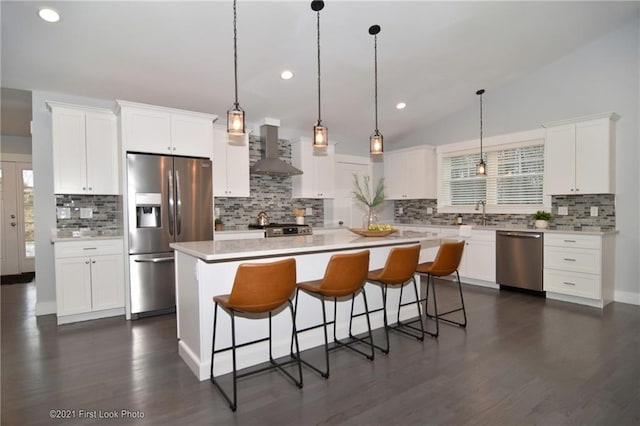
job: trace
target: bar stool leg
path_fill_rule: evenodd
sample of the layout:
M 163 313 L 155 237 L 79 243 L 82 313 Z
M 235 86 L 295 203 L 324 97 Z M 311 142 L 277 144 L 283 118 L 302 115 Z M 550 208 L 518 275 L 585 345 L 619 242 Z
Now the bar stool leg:
M 368 329 L 368 342 L 366 338 L 360 338 L 352 334 L 352 325 L 355 296 L 355 292 L 352 296 L 352 299 L 349 324 L 348 335 L 351 340 L 350 342 L 344 342 L 339 340 L 335 333 L 336 317 L 334 313 L 334 342 L 338 345 L 343 346 L 364 356 L 369 360 L 374 360 L 373 342 L 368 307 L 366 296 L 363 289 L 363 297 L 364 297 Z M 371 355 L 352 346 L 353 343 L 366 343 L 372 348 Z
M 380 350 L 385 354 L 389 354 L 389 329 L 387 317 L 387 311 L 386 307 L 387 297 L 387 285 L 385 284 L 381 286 L 383 305 L 383 316 L 384 328 L 386 340 L 386 349 L 376 345 L 373 345 Z
M 402 304 L 402 286 L 401 288 L 400 297 L 398 307 L 398 317 L 397 322 L 398 326 L 405 327 L 414 330 L 420 334 L 415 334 L 407 331 L 399 327 L 395 327 L 394 330 L 415 338 L 420 341 L 424 341 L 424 336 L 425 332 L 424 327 L 422 320 L 422 315 L 420 305 L 421 300 L 418 294 L 417 283 L 414 276 L 412 278 L 415 298 L 415 302 L 409 302 Z M 406 323 L 400 322 L 400 311 L 402 306 L 406 306 L 412 304 L 412 303 L 416 304 L 418 312 L 418 317 L 416 320 L 412 320 Z M 410 324 L 416 322 L 420 322 L 420 329 Z
M 230 312 L 232 323 L 232 350 L 233 370 L 232 374 L 233 382 L 233 400 L 229 397 L 220 384 L 214 377 L 213 372 L 215 349 L 218 304 L 215 302 L 214 311 L 213 333 L 212 346 L 211 364 L 210 375 L 210 380 L 220 392 L 228 403 L 231 410 L 235 412 L 237 408 L 237 384 L 236 361 L 235 338 L 235 316 L 232 310 Z
M 291 314 L 292 320 L 292 326 L 295 343 L 296 349 L 296 355 L 295 360 L 296 358 L 298 368 L 299 376 L 299 382 L 294 381 L 299 388 L 303 388 L 303 381 L 301 360 L 299 352 L 299 343 L 297 334 L 297 330 L 295 320 L 296 311 L 294 310 L 293 305 L 289 299 L 288 303 Z
M 370 342 L 371 356 L 366 357 L 372 361 L 373 361 L 375 353 L 374 352 L 374 347 L 372 333 L 370 318 L 368 306 L 368 303 L 365 290 L 363 288 L 362 292 L 364 300 L 368 330 L 369 342 Z M 353 309 L 353 304 L 352 306 L 352 311 Z
M 434 280 L 433 276 L 429 274 L 427 277 L 427 286 L 425 302 L 425 317 L 435 319 L 436 329 L 435 333 L 427 331 L 425 332 L 436 339 L 439 335 L 439 324 L 440 316 L 437 309 L 437 300 Z M 434 311 L 435 315 L 430 315 L 428 312 L 428 299 L 429 289 L 430 285 L 433 291 L 433 295 Z

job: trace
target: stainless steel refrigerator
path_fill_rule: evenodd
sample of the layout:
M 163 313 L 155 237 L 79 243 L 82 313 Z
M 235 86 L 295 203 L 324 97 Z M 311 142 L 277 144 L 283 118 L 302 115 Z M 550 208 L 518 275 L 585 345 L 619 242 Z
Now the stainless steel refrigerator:
M 212 162 L 207 159 L 147 154 L 127 153 L 128 220 L 131 314 L 134 319 L 143 313 L 157 313 L 175 308 L 174 253 L 168 244 L 175 242 L 212 240 L 213 236 Z

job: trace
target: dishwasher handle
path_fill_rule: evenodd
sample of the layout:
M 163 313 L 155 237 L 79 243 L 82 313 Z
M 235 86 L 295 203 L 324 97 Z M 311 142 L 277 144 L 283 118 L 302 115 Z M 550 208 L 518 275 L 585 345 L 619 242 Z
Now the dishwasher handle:
M 499 232 L 498 235 L 501 236 L 505 237 L 522 238 L 526 238 L 539 239 L 542 235 L 539 233 L 517 232 Z

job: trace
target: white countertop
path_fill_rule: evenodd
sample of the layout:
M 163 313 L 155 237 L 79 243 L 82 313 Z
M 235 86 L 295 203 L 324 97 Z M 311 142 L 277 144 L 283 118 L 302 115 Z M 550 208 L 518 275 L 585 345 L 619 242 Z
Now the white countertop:
M 565 229 L 551 229 L 547 228 L 543 229 L 526 227 L 526 226 L 491 225 L 484 226 L 473 224 L 464 224 L 468 226 L 471 226 L 472 230 L 489 231 L 508 231 L 531 232 L 556 233 L 588 235 L 605 235 L 614 234 L 618 232 L 617 230 L 603 231 L 587 228 L 583 230 L 577 230 L 569 228 Z M 419 227 L 432 228 L 449 229 L 457 231 L 461 225 L 444 225 L 415 223 L 395 223 L 394 226 L 399 226 Z
M 61 230 L 59 231 L 52 232 L 51 243 L 70 241 L 102 240 L 120 239 L 124 238 L 123 237 L 122 233 L 118 231 L 104 233 L 96 231 L 77 233 L 75 237 L 72 231 L 63 231 Z
M 323 251 L 337 251 L 389 245 L 408 244 L 431 240 L 438 240 L 444 238 L 457 238 L 456 233 L 437 233 L 408 231 L 395 233 L 386 237 L 361 237 L 347 231 L 337 231 L 334 233 L 319 235 L 240 240 L 187 242 L 170 244 L 170 247 L 178 251 L 206 261 L 223 261 L 309 253 Z

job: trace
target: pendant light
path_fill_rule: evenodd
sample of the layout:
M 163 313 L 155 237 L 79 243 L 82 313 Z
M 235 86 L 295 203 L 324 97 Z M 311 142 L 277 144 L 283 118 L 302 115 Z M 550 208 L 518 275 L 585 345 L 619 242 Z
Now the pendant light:
M 236 0 L 234 0 L 233 5 L 234 21 L 233 19 L 234 39 L 234 73 L 235 95 L 235 101 L 231 109 L 227 110 L 227 130 L 228 134 L 236 136 L 245 134 L 245 114 L 238 102 L 238 92 L 237 69 L 237 23 Z
M 378 104 L 377 63 L 377 34 L 381 31 L 381 27 L 378 25 L 373 25 L 368 30 L 369 34 L 374 35 L 374 67 L 375 95 L 374 94 L 375 102 L 375 129 L 373 133 L 370 137 L 370 153 L 376 155 L 383 153 L 383 136 L 378 129 Z
M 321 84 L 320 61 L 320 12 L 324 7 L 324 1 L 320 0 L 315 0 L 311 2 L 311 9 L 317 13 L 317 47 L 318 69 L 317 75 L 318 77 L 318 119 L 313 129 L 313 147 L 318 148 L 325 148 L 328 144 L 328 140 L 327 127 L 323 125 L 321 118 Z
M 485 92 L 485 89 L 481 89 L 476 92 L 476 95 L 480 96 L 480 160 L 476 167 L 476 176 L 486 176 L 486 168 L 487 166 L 483 159 L 482 143 L 483 133 L 482 105 L 482 96 Z

